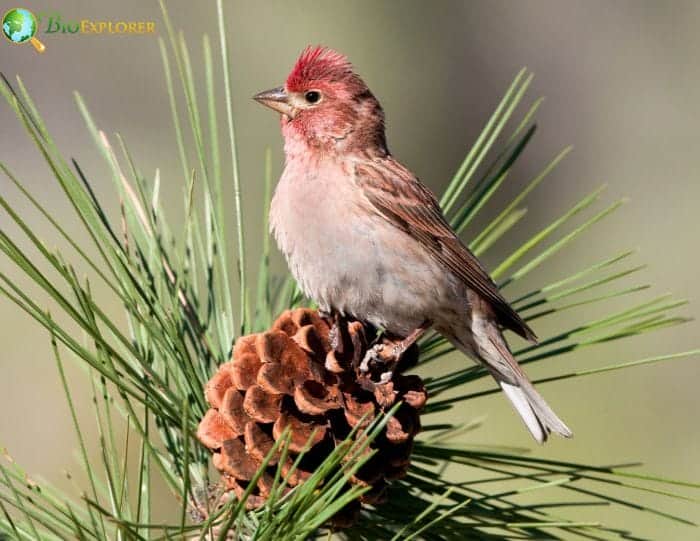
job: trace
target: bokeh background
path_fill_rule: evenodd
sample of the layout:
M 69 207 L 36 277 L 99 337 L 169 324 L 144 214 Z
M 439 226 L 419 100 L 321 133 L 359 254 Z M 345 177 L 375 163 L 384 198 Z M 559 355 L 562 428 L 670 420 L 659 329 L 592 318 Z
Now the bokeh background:
M 227 2 L 236 116 L 244 191 L 245 220 L 249 231 L 260 229 L 264 150 L 271 146 L 275 176 L 283 162 L 277 118 L 250 100 L 251 94 L 281 83 L 300 50 L 307 44 L 325 43 L 347 54 L 386 108 L 390 149 L 437 192 L 446 184 L 517 71 L 525 65 L 537 75 L 528 98 L 547 97 L 537 117 L 540 128 L 506 187 L 483 213 L 487 218 L 566 144 L 575 149 L 528 201 L 529 215 L 515 233 L 492 249 L 485 263 L 491 266 L 550 220 L 603 182 L 609 184 L 601 205 L 627 195 L 630 203 L 525 281 L 531 288 L 629 247 L 640 249 L 633 262 L 650 266 L 628 284 L 653 283 L 655 293 L 671 292 L 692 302 L 682 313 L 691 315 L 699 310 L 700 154 L 698 123 L 700 116 L 700 2 L 624 1 L 313 1 Z M 149 176 L 160 167 L 164 196 L 177 214 L 182 202 L 182 185 L 157 41 L 153 36 L 42 35 L 48 51 L 40 56 L 30 48 L 0 43 L 0 69 L 9 76 L 21 75 L 64 153 L 76 157 L 105 200 L 113 199 L 108 175 L 74 105 L 72 92 L 79 89 L 102 129 L 123 134 L 142 169 Z M 647 471 L 696 482 L 700 480 L 699 358 L 545 385 L 541 390 L 577 434 L 573 441 L 556 440 L 534 451 L 537 455 L 604 464 L 642 461 Z M 63 472 L 78 470 L 69 413 L 60 389 L 47 335 L 5 299 L 0 299 L 0 442 L 31 472 L 68 488 Z M 0 103 L 0 158 L 33 190 L 77 239 L 88 243 L 45 165 L 7 105 Z M 577 352 L 531 369 L 533 377 L 700 346 L 697 322 L 680 327 Z M 59 12 L 65 20 L 94 19 L 155 20 L 158 35 L 165 33 L 157 3 L 132 0 L 119 3 L 55 0 L 23 4 L 36 12 Z M 485 416 L 485 427 L 468 435 L 469 442 L 532 446 L 529 437 L 500 395 L 474 401 L 456 413 L 466 420 Z M 581 518 L 637 529 L 653 539 L 698 539 L 698 530 L 640 513 L 616 513 L 604 507 L 580 512 Z M 184 30 L 198 59 L 203 32 L 217 37 L 214 2 L 167 1 L 175 26 Z M 0 188 L 51 247 L 59 241 L 2 177 Z M 537 322 L 540 336 L 599 313 L 599 307 Z M 81 418 L 90 419 L 90 398 L 79 368 L 70 368 Z M 697 507 L 647 495 L 642 501 L 659 510 L 697 514 Z M 249 236 L 250 259 L 255 262 L 260 242 Z M 5 214 L 0 214 L 0 227 L 14 233 Z M 4 259 L 1 272 L 20 276 Z M 2 11 L 16 5 L 2 1 Z

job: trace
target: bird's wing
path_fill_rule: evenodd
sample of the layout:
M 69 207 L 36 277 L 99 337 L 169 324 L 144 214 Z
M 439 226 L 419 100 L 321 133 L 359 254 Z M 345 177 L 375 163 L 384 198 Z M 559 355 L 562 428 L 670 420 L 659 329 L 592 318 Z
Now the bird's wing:
M 491 305 L 500 324 L 529 340 L 536 342 L 537 338 L 532 330 L 502 296 L 495 284 L 477 259 L 457 236 L 443 215 L 438 202 L 430 191 L 409 171 L 390 156 L 379 160 L 368 160 L 357 163 L 355 167 L 355 180 L 373 207 L 393 225 L 407 233 L 422 244 L 436 259 Z

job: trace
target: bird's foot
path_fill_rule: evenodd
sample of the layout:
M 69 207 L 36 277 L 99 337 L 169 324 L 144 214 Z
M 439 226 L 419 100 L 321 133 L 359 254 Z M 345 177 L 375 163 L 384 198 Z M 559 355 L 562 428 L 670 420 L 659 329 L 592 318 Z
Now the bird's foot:
M 396 356 L 397 353 L 392 345 L 381 342 L 369 348 L 366 352 L 361 362 L 358 367 L 359 370 L 357 382 L 366 390 L 374 393 L 379 387 L 383 387 L 393 379 L 393 370 L 397 363 L 400 355 Z
M 373 346 L 367 351 L 359 368 L 362 373 L 368 373 L 375 365 L 387 366 L 393 369 L 399 362 L 404 354 L 425 332 L 432 325 L 431 321 L 427 320 L 403 339 L 391 339 L 385 336 L 381 341 Z M 390 380 L 392 371 L 386 371 L 382 376 L 387 373 Z
M 326 311 L 327 310 L 318 309 L 319 313 L 324 319 L 331 320 L 332 322 L 329 332 L 329 342 L 332 349 L 338 353 L 342 354 L 344 349 L 344 339 L 342 329 L 342 327 L 345 323 L 343 315 L 333 309 Z
M 329 342 L 332 349 L 337 352 L 342 353 L 343 345 L 342 337 L 340 328 L 337 321 L 333 323 L 330 329 L 328 339 L 329 337 Z
M 384 352 L 387 347 L 387 345 L 383 343 L 378 343 L 367 350 L 359 367 L 361 373 L 365 374 L 370 372 L 371 368 L 379 364 L 384 365 L 387 360 Z
M 380 343 L 376 344 L 367 351 L 359 368 L 363 377 L 373 379 L 378 375 L 379 378 L 374 385 L 384 385 L 391 381 L 393 377 L 394 369 L 397 365 L 404 351 L 400 344 L 391 343 Z M 374 376 L 369 375 L 374 372 Z

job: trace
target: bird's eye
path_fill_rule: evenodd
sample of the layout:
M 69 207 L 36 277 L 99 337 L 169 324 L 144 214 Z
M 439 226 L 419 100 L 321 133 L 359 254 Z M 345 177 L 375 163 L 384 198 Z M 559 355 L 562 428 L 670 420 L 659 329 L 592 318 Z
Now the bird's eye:
M 314 90 L 310 90 L 305 93 L 304 96 L 305 99 L 308 103 L 313 104 L 317 103 L 320 100 L 321 96 L 320 92 Z

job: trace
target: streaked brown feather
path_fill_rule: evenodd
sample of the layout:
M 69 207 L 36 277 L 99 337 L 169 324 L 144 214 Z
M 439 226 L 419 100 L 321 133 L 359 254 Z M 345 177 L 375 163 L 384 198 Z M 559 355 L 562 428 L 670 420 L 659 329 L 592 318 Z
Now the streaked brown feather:
M 438 202 L 430 191 L 408 170 L 390 156 L 366 159 L 355 165 L 355 179 L 370 203 L 380 214 L 396 227 L 406 232 L 425 246 L 432 256 L 490 304 L 499 324 L 534 342 L 538 340 L 533 331 L 503 297 L 496 285 L 478 260 L 457 236 L 443 215 Z

